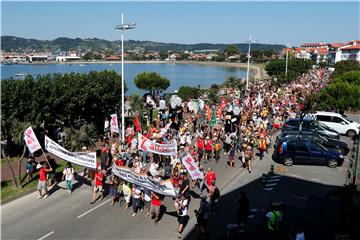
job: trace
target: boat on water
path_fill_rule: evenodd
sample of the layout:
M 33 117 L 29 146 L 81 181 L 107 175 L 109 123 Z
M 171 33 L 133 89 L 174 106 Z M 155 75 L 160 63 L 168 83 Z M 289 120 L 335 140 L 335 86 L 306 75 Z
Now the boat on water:
M 78 65 L 82 67 L 87 65 L 83 64 L 80 64 L 81 65 Z
M 25 77 L 30 74 L 22 73 L 16 73 L 15 76 L 18 77 Z

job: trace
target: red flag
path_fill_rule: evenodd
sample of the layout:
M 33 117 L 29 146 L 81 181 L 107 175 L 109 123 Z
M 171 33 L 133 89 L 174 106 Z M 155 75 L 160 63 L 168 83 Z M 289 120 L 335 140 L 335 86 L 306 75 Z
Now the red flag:
M 136 128 L 136 132 L 140 132 L 141 129 L 139 123 L 138 114 L 136 114 L 136 117 L 134 121 L 134 124 Z
M 222 100 L 220 106 L 221 110 L 226 107 L 226 99 L 223 95 Z

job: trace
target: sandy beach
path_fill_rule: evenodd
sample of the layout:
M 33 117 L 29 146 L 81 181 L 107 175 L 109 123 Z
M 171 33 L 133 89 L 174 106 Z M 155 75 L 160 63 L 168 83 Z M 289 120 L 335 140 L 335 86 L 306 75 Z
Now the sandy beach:
M 220 62 L 210 62 L 188 61 L 124 61 L 124 63 L 129 64 L 188 64 L 207 65 L 212 66 L 229 67 L 233 67 L 247 70 L 247 63 L 242 63 Z M 250 64 L 250 70 L 252 74 L 256 80 L 262 79 L 267 76 L 266 72 L 263 68 L 262 66 L 255 64 Z M 78 62 L 57 62 L 55 63 L 64 64 L 121 64 L 121 61 L 98 61 L 92 62 L 84 61 L 80 61 Z

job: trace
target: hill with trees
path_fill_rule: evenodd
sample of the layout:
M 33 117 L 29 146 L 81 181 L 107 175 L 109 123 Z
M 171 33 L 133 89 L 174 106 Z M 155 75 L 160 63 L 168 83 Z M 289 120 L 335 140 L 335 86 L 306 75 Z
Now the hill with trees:
M 29 39 L 13 36 L 1 36 L 1 50 L 9 52 L 45 52 L 49 51 L 53 52 L 60 51 L 95 51 L 109 53 L 121 52 L 121 40 L 111 41 L 95 38 L 88 38 L 84 39 L 78 38 L 72 38 L 60 37 L 53 40 L 43 40 Z M 243 53 L 247 52 L 248 48 L 248 43 L 223 44 L 201 43 L 193 44 L 189 44 L 167 43 L 148 41 L 129 40 L 124 42 L 124 47 L 125 51 L 141 48 L 145 51 L 153 51 L 157 52 L 166 51 L 179 51 L 210 50 L 218 50 L 222 52 L 230 45 L 234 45 Z M 277 44 L 260 44 L 252 44 L 252 50 L 271 50 L 278 52 L 285 47 L 285 45 Z

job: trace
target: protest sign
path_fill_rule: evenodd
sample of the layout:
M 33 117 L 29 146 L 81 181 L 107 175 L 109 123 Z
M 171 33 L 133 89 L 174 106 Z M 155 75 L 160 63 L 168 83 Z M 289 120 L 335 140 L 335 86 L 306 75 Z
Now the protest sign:
M 60 158 L 73 163 L 79 165 L 86 167 L 95 169 L 96 167 L 96 153 L 94 152 L 89 153 L 87 152 L 70 152 L 49 138 L 49 137 L 45 136 L 45 149 L 49 152 L 59 157 Z
M 185 167 L 189 173 L 191 177 L 193 180 L 198 179 L 203 179 L 204 177 L 203 173 L 200 170 L 196 164 L 195 160 L 194 160 L 190 154 L 188 154 L 181 159 L 182 163 Z
M 28 148 L 31 153 L 33 153 L 38 150 L 41 149 L 41 146 L 31 126 L 25 130 L 24 135 L 24 139 Z
M 160 144 L 150 140 L 145 137 L 139 133 L 138 136 L 138 149 L 141 150 L 149 152 L 167 156 L 176 155 L 177 150 L 176 148 L 176 144 Z
M 176 194 L 173 186 L 170 179 L 161 181 L 158 181 L 152 177 L 145 174 L 139 174 L 134 172 L 130 169 L 127 167 L 123 167 L 114 165 L 112 171 L 115 175 L 124 180 L 130 182 L 134 184 L 148 189 L 163 195 L 174 197 L 176 196 Z

